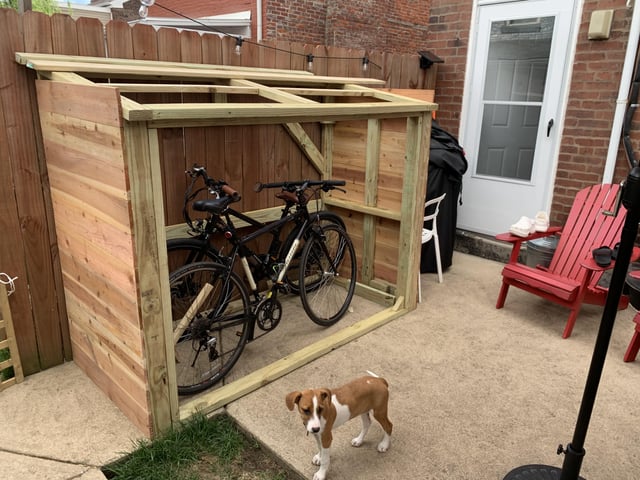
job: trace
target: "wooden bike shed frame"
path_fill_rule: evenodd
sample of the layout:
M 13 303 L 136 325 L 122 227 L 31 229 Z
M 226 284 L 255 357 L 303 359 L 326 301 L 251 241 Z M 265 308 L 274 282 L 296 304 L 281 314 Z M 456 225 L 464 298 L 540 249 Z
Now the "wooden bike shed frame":
M 16 53 L 17 62 L 37 71 L 36 91 L 53 204 L 74 360 L 142 432 L 151 437 L 198 411 L 210 412 L 347 342 L 415 308 L 432 111 L 437 105 L 383 90 L 384 82 L 376 79 L 316 76 L 305 72 L 192 64 L 38 54 Z M 325 197 L 326 207 L 353 214 L 361 242 L 358 254 L 359 278 L 358 293 L 388 305 L 382 311 L 234 382 L 178 405 L 172 338 L 172 324 L 166 248 L 167 228 L 164 219 L 158 131 L 163 128 L 282 124 L 322 177 L 332 177 L 336 163 L 335 145 L 342 145 L 342 158 L 352 145 L 361 155 L 358 195 L 344 199 Z M 383 249 L 376 240 L 379 219 L 391 224 L 397 244 L 392 276 L 381 282 L 376 276 L 376 257 Z M 132 92 L 180 93 L 193 92 L 210 94 L 211 101 L 184 103 L 139 103 L 126 96 Z M 322 124 L 322 145 L 315 145 L 301 126 L 302 121 Z M 381 201 L 381 178 L 397 185 L 395 198 Z M 343 123 L 360 126 L 361 133 L 345 143 L 339 126 Z M 252 103 L 233 103 L 234 94 L 252 95 Z M 385 126 L 393 120 L 393 134 Z

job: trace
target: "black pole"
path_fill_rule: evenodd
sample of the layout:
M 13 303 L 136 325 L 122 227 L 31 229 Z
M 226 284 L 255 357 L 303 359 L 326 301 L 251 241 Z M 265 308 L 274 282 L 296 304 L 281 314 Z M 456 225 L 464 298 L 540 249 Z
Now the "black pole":
M 515 469 L 505 476 L 505 480 L 539 480 L 555 478 L 562 480 L 578 480 L 583 459 L 585 455 L 584 444 L 597 393 L 618 308 L 619 301 L 623 290 L 640 221 L 640 167 L 634 166 L 630 172 L 622 188 L 621 201 L 627 211 L 621 235 L 617 258 L 613 271 L 590 366 L 573 437 L 565 449 L 560 445 L 558 453 L 565 453 L 562 469 L 543 465 L 526 465 Z
M 622 293 L 633 248 L 638 232 L 638 224 L 640 220 L 640 167 L 634 167 L 629 174 L 622 192 L 622 203 L 627 210 L 625 221 L 622 232 L 618 254 L 611 279 L 608 293 L 589 371 L 572 441 L 567 447 L 560 480 L 578 480 L 581 464 L 585 453 L 584 444 L 599 385 L 616 316 L 619 302 Z

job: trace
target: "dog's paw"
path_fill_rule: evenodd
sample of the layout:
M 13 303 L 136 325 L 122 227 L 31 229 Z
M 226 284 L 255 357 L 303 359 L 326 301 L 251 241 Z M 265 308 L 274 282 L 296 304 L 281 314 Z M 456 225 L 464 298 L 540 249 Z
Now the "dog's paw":
M 390 436 L 385 434 L 384 438 L 383 438 L 377 446 L 378 453 L 379 452 L 383 453 L 385 452 L 389 449 L 390 445 Z
M 351 439 L 351 445 L 354 447 L 359 447 L 363 444 L 363 440 L 359 437 L 358 437 Z
M 321 464 L 321 459 L 320 454 L 315 454 L 312 460 L 312 464 L 318 466 L 322 465 Z M 315 480 L 315 476 L 314 475 L 314 480 Z
M 323 472 L 319 471 L 315 473 L 313 477 L 313 480 L 325 480 L 326 476 Z

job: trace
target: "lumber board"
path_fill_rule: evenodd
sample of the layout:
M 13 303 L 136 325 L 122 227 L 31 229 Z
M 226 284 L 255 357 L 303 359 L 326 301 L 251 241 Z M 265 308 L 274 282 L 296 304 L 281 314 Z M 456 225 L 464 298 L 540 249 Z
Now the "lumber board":
M 214 94 L 218 93 L 223 94 L 244 94 L 259 95 L 260 91 L 256 86 L 200 84 L 158 83 L 126 83 L 110 82 L 106 85 L 119 89 L 120 92 L 131 93 L 139 92 L 148 93 L 201 93 Z
M 426 193 L 427 170 L 431 125 L 431 117 L 426 114 L 421 117 L 407 117 L 406 161 L 404 167 L 402 196 L 401 219 L 399 234 L 399 248 L 403 253 L 398 260 L 398 276 L 397 283 L 399 296 L 405 296 L 405 308 L 414 309 L 417 303 L 417 278 L 419 266 L 418 260 L 421 241 L 417 228 L 422 222 L 424 214 L 424 200 Z
M 325 200 L 325 204 L 329 206 L 333 206 L 378 217 L 386 218 L 401 221 L 401 213 L 398 211 L 393 211 L 375 207 L 370 207 L 346 200 L 338 199 L 334 197 L 327 197 Z
M 13 366 L 13 380 L 10 384 L 21 383 L 24 379 L 24 374 L 16 339 L 12 316 L 8 299 L 6 284 L 0 283 L 0 330 L 4 330 L 3 334 L 4 340 L 0 342 L 0 349 L 9 348 L 9 358 L 0 364 L 0 371 Z M 0 390 L 9 386 L 9 382 L 5 381 L 0 384 Z
M 325 171 L 324 163 L 324 159 L 320 151 L 303 128 L 299 123 L 286 123 L 284 126 L 296 144 L 297 144 L 318 173 L 321 173 Z
M 242 79 L 234 79 L 230 81 L 231 86 L 243 86 L 249 88 L 255 88 L 261 97 L 282 103 L 287 103 L 318 104 L 316 102 L 279 89 L 274 87 L 263 86 L 255 82 Z
M 157 147 L 151 147 L 147 128 L 145 124 L 126 125 L 124 132 L 124 148 L 127 154 L 125 159 L 130 190 L 132 217 L 132 229 L 135 255 L 135 269 L 138 298 L 140 309 L 139 313 L 144 339 L 148 397 L 148 407 L 151 414 L 151 430 L 154 436 L 169 429 L 177 417 L 177 387 L 175 373 L 171 374 L 170 366 L 174 364 L 174 349 L 169 347 L 172 328 L 172 317 L 169 298 L 169 275 L 163 219 L 162 182 L 160 175 L 160 164 Z
M 316 121 L 367 120 L 371 118 L 404 118 L 408 116 L 416 116 L 425 111 L 431 111 L 431 105 L 424 103 L 378 103 L 341 104 L 331 103 L 309 105 L 303 104 L 276 104 L 252 103 L 230 104 L 192 103 L 143 104 L 138 107 L 128 107 L 123 104 L 123 117 L 129 121 L 151 121 L 154 128 L 165 128 L 177 126 L 238 125 L 250 125 L 286 123 Z
M 92 56 L 65 55 L 65 61 L 83 63 L 90 61 L 98 64 L 113 65 L 135 66 L 149 62 L 159 67 L 174 67 L 210 70 L 214 68 L 217 70 L 248 71 L 263 71 L 271 73 L 280 73 L 286 75 L 301 75 L 310 76 L 314 74 L 308 71 L 271 68 L 233 66 L 227 65 L 210 61 L 215 57 L 207 56 L 203 55 L 203 61 L 207 60 L 206 64 L 176 62 L 168 61 L 159 61 L 125 58 L 108 58 L 101 56 Z M 22 58 L 26 57 L 43 60 L 49 60 L 57 58 L 57 56 L 45 53 L 23 52 L 16 52 L 16 58 L 20 58 L 19 63 L 22 63 Z M 151 26 L 137 24 L 133 27 L 134 31 L 141 27 L 146 27 L 154 30 Z M 210 40 L 214 41 L 219 40 L 217 36 L 205 36 Z
M 372 119 L 368 121 L 365 159 L 364 204 L 367 206 L 377 207 L 378 189 L 380 161 L 380 145 L 381 121 L 376 119 Z M 368 284 L 373 277 L 374 272 L 373 267 L 375 255 L 376 238 L 375 231 L 375 217 L 366 214 L 363 220 L 363 249 L 361 257 L 361 262 L 362 282 Z
M 275 362 L 229 384 L 185 402 L 181 405 L 180 412 L 181 421 L 187 419 L 197 413 L 209 413 L 259 388 L 353 340 L 405 314 L 409 311 L 398 307 L 398 301 L 395 306 L 386 309 L 366 319 L 362 320 Z
M 121 78 L 141 78 L 166 79 L 170 78 L 197 79 L 208 79 L 215 78 L 228 80 L 233 79 L 248 79 L 276 85 L 338 85 L 348 83 L 376 86 L 383 86 L 385 82 L 375 79 L 361 79 L 348 77 L 304 75 L 247 69 L 237 69 L 229 70 L 212 67 L 200 69 L 192 68 L 188 65 L 159 67 L 152 61 L 138 61 L 133 65 L 124 65 L 92 62 L 88 59 L 83 62 L 68 61 L 62 56 L 51 59 L 39 59 L 23 53 L 16 53 L 16 61 L 31 69 L 36 70 L 84 73 L 90 76 L 117 76 Z

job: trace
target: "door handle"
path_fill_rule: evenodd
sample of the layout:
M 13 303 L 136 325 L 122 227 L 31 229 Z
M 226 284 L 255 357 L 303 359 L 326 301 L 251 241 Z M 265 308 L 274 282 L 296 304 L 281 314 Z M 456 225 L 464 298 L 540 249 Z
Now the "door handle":
M 550 135 L 551 128 L 552 128 L 554 124 L 554 120 L 552 119 L 551 119 L 548 121 L 547 128 L 546 136 L 549 137 Z

